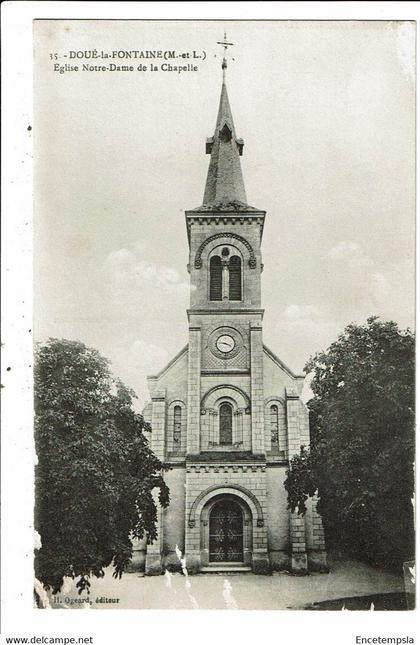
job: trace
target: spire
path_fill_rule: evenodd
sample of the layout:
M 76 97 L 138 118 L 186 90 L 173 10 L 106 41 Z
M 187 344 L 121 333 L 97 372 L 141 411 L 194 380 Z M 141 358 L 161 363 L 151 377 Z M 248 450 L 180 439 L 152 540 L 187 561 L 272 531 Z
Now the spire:
M 226 71 L 227 67 L 226 52 L 228 46 L 233 44 L 227 42 L 225 32 L 224 41 L 217 43 L 223 45 L 225 52 L 222 64 L 223 78 L 220 100 L 214 136 L 208 139 L 206 143 L 206 153 L 211 155 L 203 201 L 204 206 L 220 206 L 236 204 L 238 207 L 245 206 L 247 201 L 239 158 L 242 154 L 244 141 L 236 137 L 233 119 L 229 103 L 226 85 Z

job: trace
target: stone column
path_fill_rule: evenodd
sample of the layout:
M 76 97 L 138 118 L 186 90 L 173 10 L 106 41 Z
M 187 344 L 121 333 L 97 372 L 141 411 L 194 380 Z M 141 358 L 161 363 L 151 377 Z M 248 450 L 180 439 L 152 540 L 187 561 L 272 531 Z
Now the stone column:
M 320 571 L 325 572 L 329 570 L 327 559 L 327 554 L 325 548 L 325 541 L 324 530 L 321 516 L 317 513 L 316 506 L 319 498 L 315 495 L 312 499 L 308 500 L 307 504 L 311 504 L 312 536 L 312 549 L 308 548 L 308 565 L 310 570 L 315 571 Z
M 287 387 L 286 392 L 287 420 L 288 459 L 290 459 L 296 455 L 300 455 L 300 447 L 302 443 L 300 433 L 299 413 L 301 404 L 298 393 L 292 388 Z
M 200 384 L 201 362 L 201 328 L 191 326 L 189 332 L 188 372 L 188 404 L 187 415 L 187 454 L 198 454 L 200 450 Z
M 212 446 L 217 445 L 219 440 L 218 435 L 218 430 L 217 425 L 218 415 L 215 409 L 209 409 L 209 425 L 210 429 L 209 434 L 209 441 Z
M 306 550 L 306 543 L 304 518 L 295 512 L 290 513 L 290 532 L 291 554 L 291 570 L 295 573 L 307 573 L 308 569 L 308 560 Z
M 151 448 L 157 457 L 163 461 L 165 456 L 165 433 L 166 401 L 166 390 L 156 390 L 151 394 L 152 404 L 152 414 L 151 425 L 152 429 L 151 438 Z M 146 548 L 145 575 L 159 575 L 162 571 L 161 557 L 162 551 L 162 514 L 163 510 L 159 503 L 158 495 L 159 491 L 155 489 L 152 494 L 157 508 L 157 522 L 156 526 L 157 532 L 157 538 L 153 544 L 148 544 Z
M 185 516 L 185 561 L 188 574 L 194 574 L 199 572 L 201 567 L 201 554 L 200 550 L 201 536 L 200 518 L 196 515 L 190 516 L 191 509 L 194 502 L 202 488 L 200 472 L 200 466 L 187 465 L 186 470 L 186 493 Z
M 252 441 L 252 452 L 255 454 L 263 454 L 265 446 L 264 443 L 264 419 L 263 386 L 263 356 L 262 333 L 262 328 L 260 324 L 251 324 L 250 329 L 251 361 L 251 407 Z
M 162 516 L 163 510 L 159 503 L 158 496 L 159 492 L 156 488 L 152 493 L 157 509 L 157 521 L 156 525 L 157 533 L 157 538 L 153 543 L 147 545 L 145 565 L 145 575 L 160 575 L 162 571 Z
M 228 260 L 222 260 L 222 297 L 224 301 L 230 300 L 229 299 L 229 275 Z
M 270 565 L 268 553 L 267 513 L 267 500 L 266 493 L 267 489 L 266 470 L 265 465 L 257 466 L 251 464 L 251 469 L 253 482 L 250 487 L 254 487 L 254 491 L 258 491 L 258 499 L 261 505 L 262 517 L 253 517 L 253 534 L 252 557 L 252 569 L 255 574 L 266 574 L 270 573 Z
M 243 418 L 244 410 L 242 409 L 237 409 L 234 414 L 236 418 L 236 431 L 234 439 L 234 443 L 241 445 L 243 445 Z
M 165 438 L 166 404 L 166 390 L 156 390 L 151 394 L 152 404 L 152 411 L 151 426 L 152 430 L 151 435 L 151 448 L 155 454 L 160 460 L 164 460 L 165 450 Z
M 308 569 L 308 561 L 306 549 L 305 524 L 304 518 L 295 512 L 290 513 L 290 533 L 291 555 L 291 570 L 296 573 L 307 573 Z M 288 458 L 291 459 L 296 455 L 300 455 L 300 448 L 302 444 L 300 420 L 300 413 L 301 403 L 297 391 L 293 388 L 288 387 L 286 390 L 287 424 Z

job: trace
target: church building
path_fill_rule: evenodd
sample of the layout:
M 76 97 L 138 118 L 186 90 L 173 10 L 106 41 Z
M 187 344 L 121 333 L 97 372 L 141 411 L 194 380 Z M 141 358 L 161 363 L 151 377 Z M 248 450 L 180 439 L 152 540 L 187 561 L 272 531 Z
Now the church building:
M 264 311 L 261 307 L 262 242 L 266 212 L 248 204 L 240 162 L 245 142 L 237 136 L 229 103 L 225 77 L 227 64 L 223 58 L 223 81 L 214 135 L 206 140 L 206 151 L 210 159 L 202 206 L 185 212 L 189 254 L 188 268 L 191 284 L 191 302 L 188 310 L 189 342 L 158 374 L 148 378 L 150 401 L 144 409 L 144 417 L 152 425 L 151 447 L 155 454 L 171 468 L 164 475 L 170 490 L 170 506 L 158 511 L 158 539 L 151 545 L 138 542 L 132 563 L 150 575 L 180 568 L 180 559 L 184 557 L 189 574 L 216 571 L 250 571 L 260 574 L 287 569 L 298 572 L 325 568 L 326 562 L 323 527 L 313 500 L 309 500 L 305 517 L 289 512 L 284 484 L 289 460 L 309 443 L 308 410 L 300 398 L 304 377 L 293 373 L 274 352 L 264 344 L 262 323 Z

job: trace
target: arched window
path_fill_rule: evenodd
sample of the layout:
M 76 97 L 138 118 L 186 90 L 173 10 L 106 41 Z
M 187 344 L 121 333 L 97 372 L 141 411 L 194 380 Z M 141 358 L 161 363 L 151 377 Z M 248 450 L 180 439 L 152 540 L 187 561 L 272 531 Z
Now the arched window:
M 270 424 L 271 440 L 271 444 L 272 448 L 278 448 L 279 444 L 279 413 L 277 405 L 271 405 L 270 410 Z
M 230 258 L 229 263 L 229 300 L 234 301 L 238 301 L 242 299 L 241 271 L 241 260 L 239 256 L 235 255 Z
M 222 300 L 222 264 L 220 256 L 213 256 L 210 260 L 210 300 L 216 301 L 217 300 Z
M 177 405 L 174 407 L 173 426 L 173 440 L 174 450 L 180 449 L 181 444 L 181 435 L 182 413 L 181 406 Z
M 219 441 L 220 445 L 232 445 L 232 406 L 228 403 L 221 403 L 219 411 Z

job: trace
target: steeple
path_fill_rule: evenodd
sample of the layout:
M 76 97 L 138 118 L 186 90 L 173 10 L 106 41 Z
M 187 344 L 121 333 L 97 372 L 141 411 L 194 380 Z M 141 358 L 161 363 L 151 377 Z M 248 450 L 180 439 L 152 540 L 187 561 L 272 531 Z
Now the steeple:
M 239 157 L 242 156 L 244 143 L 242 139 L 237 138 L 227 92 L 226 83 L 226 77 L 227 61 L 225 56 L 222 63 L 223 77 L 219 107 L 214 135 L 206 140 L 206 154 L 211 154 L 203 201 L 203 206 L 208 207 L 215 206 L 219 208 L 226 206 L 247 207 L 247 201 Z M 226 52 L 227 46 L 233 44 L 226 42 L 226 34 L 223 42 L 218 43 L 224 46 Z

